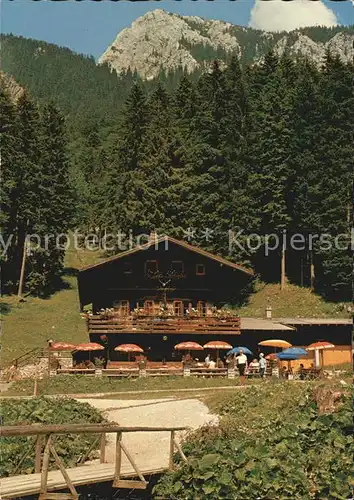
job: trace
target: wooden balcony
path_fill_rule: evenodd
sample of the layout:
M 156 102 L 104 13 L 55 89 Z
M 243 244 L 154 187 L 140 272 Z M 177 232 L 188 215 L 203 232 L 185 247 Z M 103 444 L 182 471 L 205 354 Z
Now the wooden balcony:
M 218 334 L 240 334 L 240 318 L 236 316 L 230 316 L 222 318 L 216 317 L 191 316 L 160 317 L 148 316 L 144 317 L 140 316 L 114 316 L 110 317 L 99 315 L 91 315 L 87 317 L 87 325 L 89 334 L 106 334 L 129 333 L 141 333 L 145 334 L 162 333 L 179 333 Z

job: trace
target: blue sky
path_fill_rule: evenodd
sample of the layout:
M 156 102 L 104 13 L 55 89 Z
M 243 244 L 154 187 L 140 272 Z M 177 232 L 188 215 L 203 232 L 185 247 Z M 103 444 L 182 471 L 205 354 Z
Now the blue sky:
M 254 4 L 254 0 L 240 0 L 233 2 L 226 0 L 216 0 L 212 2 L 184 0 L 180 1 L 173 0 L 156 2 L 110 2 L 93 2 L 88 0 L 81 2 L 70 1 L 64 2 L 21 0 L 1 0 L 1 31 L 49 42 L 68 47 L 77 52 L 91 54 L 98 58 L 115 38 L 118 32 L 129 25 L 138 17 L 151 10 L 159 8 L 184 15 L 197 15 L 205 18 L 222 20 L 241 25 L 248 25 L 251 10 Z M 340 24 L 354 24 L 354 9 L 351 1 L 335 2 L 325 1 L 324 3 L 335 13 Z

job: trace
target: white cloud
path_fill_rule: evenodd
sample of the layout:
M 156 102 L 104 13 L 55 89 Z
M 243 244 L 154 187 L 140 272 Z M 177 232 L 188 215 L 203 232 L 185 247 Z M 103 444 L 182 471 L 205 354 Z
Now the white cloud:
M 320 0 L 315 1 L 311 0 L 293 0 L 289 1 L 279 0 L 256 0 L 251 12 L 249 24 L 252 28 L 268 31 L 290 31 L 301 27 L 321 25 L 326 26 L 333 26 L 338 24 L 335 13 L 330 9 Z

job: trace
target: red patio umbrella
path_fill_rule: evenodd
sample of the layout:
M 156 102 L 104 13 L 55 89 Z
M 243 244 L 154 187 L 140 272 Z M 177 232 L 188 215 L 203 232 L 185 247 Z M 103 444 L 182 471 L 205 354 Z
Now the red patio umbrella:
M 59 351 L 72 351 L 76 349 L 76 345 L 66 342 L 53 342 L 49 347 L 50 350 Z
M 128 353 L 128 361 L 130 361 L 130 353 L 144 353 L 144 350 L 139 346 L 135 344 L 122 344 L 115 347 L 114 350 L 120 352 L 124 352 Z
M 93 351 L 98 351 L 106 349 L 101 345 L 97 343 L 91 342 L 88 343 L 82 343 L 77 345 L 74 349 L 74 351 L 80 351 L 89 352 L 89 361 L 90 359 L 90 352 Z
M 270 360 L 276 360 L 278 359 L 276 353 L 272 353 L 267 355 L 266 354 L 265 359 Z
M 188 351 L 188 354 L 190 354 L 190 351 L 193 350 L 201 350 L 205 349 L 199 344 L 195 342 L 191 341 L 184 341 L 186 342 L 182 342 L 174 346 L 174 349 L 177 350 L 184 350 Z
M 204 345 L 204 349 L 216 349 L 217 353 L 217 363 L 218 365 L 219 355 L 219 351 L 220 349 L 224 350 L 228 350 L 232 349 L 232 346 L 226 342 L 222 341 L 211 341 Z
M 321 353 L 320 357 L 321 359 L 321 366 L 323 367 L 324 362 L 323 357 L 323 350 L 327 349 L 331 349 L 335 348 L 335 345 L 327 341 L 319 341 L 309 345 L 306 349 L 306 350 L 310 351 L 314 350 L 313 351 Z M 316 356 L 316 363 L 317 365 L 317 360 L 318 358 Z
M 95 351 L 104 350 L 105 348 L 101 345 L 97 343 L 89 342 L 90 343 L 85 343 L 79 344 L 76 346 L 75 346 L 73 350 L 80 351 Z
M 174 349 L 179 350 L 201 350 L 205 349 L 199 344 L 195 342 L 191 341 L 184 341 L 186 342 L 182 342 L 174 346 Z
M 308 351 L 315 350 L 331 349 L 335 348 L 335 345 L 329 342 L 325 341 L 320 341 L 311 344 L 306 348 Z

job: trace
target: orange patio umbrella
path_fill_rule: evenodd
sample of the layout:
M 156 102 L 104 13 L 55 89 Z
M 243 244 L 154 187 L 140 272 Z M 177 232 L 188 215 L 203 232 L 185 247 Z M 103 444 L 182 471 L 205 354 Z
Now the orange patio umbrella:
M 144 353 L 144 350 L 139 346 L 135 344 L 122 344 L 115 347 L 114 350 L 120 352 L 124 352 L 128 353 L 128 361 L 130 361 L 130 353 Z
M 77 346 L 73 344 L 66 342 L 53 342 L 49 347 L 50 350 L 57 351 L 71 351 L 75 350 Z
M 284 340 L 278 339 L 268 339 L 270 340 L 265 340 L 258 343 L 258 345 L 269 347 L 279 348 L 283 348 L 283 349 L 287 348 L 292 347 L 292 344 Z
M 182 342 L 174 346 L 174 349 L 179 350 L 201 350 L 205 349 L 199 344 L 195 342 L 191 341 L 184 341 L 186 342 Z
M 88 343 L 86 343 L 78 344 L 74 349 L 74 351 L 80 351 L 89 352 L 89 361 L 90 359 L 90 353 L 93 351 L 98 351 L 106 349 L 101 345 L 97 343 L 91 342 Z
M 319 341 L 309 345 L 306 349 L 308 351 L 314 351 L 322 354 L 320 355 L 321 361 L 321 366 L 323 367 L 324 362 L 323 357 L 323 350 L 327 349 L 331 349 L 335 348 L 335 345 L 327 341 Z
M 217 362 L 218 364 L 219 356 L 219 351 L 220 349 L 224 350 L 228 350 L 232 349 L 232 347 L 229 343 L 222 341 L 211 341 L 204 345 L 204 349 L 212 349 L 212 350 L 216 349 L 217 353 Z
M 196 351 L 205 349 L 201 345 L 195 342 L 191 341 L 184 341 L 186 342 L 182 342 L 174 346 L 174 349 L 177 350 L 187 350 L 189 355 L 191 350 Z
M 101 345 L 97 343 L 89 342 L 90 343 L 85 343 L 79 344 L 76 346 L 75 346 L 74 350 L 79 351 L 97 351 L 106 349 Z

